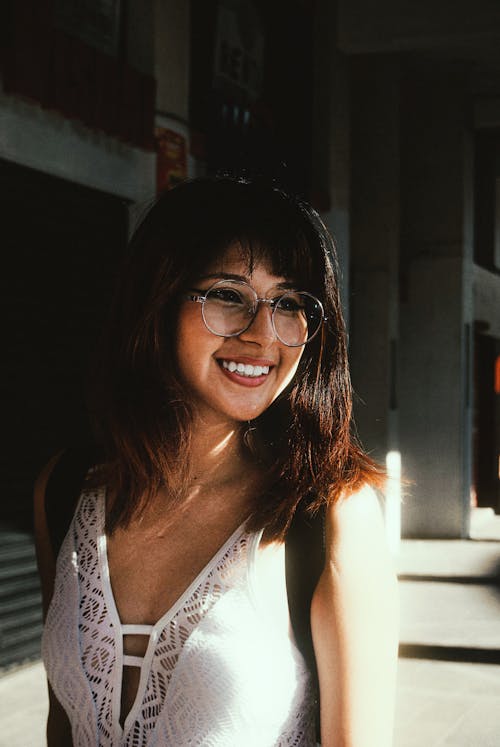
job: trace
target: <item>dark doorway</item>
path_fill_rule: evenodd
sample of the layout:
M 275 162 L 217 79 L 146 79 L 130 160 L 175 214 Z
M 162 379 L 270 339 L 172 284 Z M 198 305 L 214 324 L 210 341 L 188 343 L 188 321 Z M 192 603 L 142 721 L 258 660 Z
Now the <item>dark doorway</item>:
M 6 323 L 3 345 L 5 447 L 2 451 L 3 494 L 0 511 L 0 526 L 30 531 L 31 523 L 31 500 L 33 480 L 48 458 L 87 430 L 84 400 L 84 385 L 89 358 L 98 337 L 109 300 L 117 267 L 127 240 L 128 205 L 121 199 L 0 160 L 0 184 L 2 196 L 3 317 Z
M 473 437 L 474 459 L 474 483 L 478 507 L 491 507 L 495 509 L 496 513 L 500 513 L 500 485 L 498 472 L 499 466 L 500 444 L 500 394 L 496 392 L 495 372 L 497 359 L 500 354 L 500 341 L 488 336 L 476 332 L 474 342 L 474 426 Z

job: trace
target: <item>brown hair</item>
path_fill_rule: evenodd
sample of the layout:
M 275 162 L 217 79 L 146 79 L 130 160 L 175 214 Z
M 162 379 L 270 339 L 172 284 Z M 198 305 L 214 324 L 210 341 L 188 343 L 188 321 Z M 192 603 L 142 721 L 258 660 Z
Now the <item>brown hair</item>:
M 181 501 L 190 443 L 191 411 L 173 351 L 179 296 L 204 269 L 230 246 L 239 243 L 251 263 L 264 256 L 275 274 L 299 280 L 301 288 L 319 297 L 327 316 L 320 333 L 306 346 L 293 381 L 265 413 L 252 422 L 251 447 L 270 471 L 270 487 L 260 496 L 250 524 L 255 528 L 265 527 L 268 538 L 283 538 L 298 505 L 311 512 L 368 482 L 380 486 L 385 473 L 360 447 L 351 431 L 352 397 L 347 357 L 346 336 L 338 290 L 335 251 L 331 237 L 316 212 L 305 203 L 272 186 L 229 178 L 206 178 L 186 182 L 160 196 L 134 234 L 107 325 L 91 391 L 91 411 L 97 436 L 104 449 L 105 463 L 97 474 L 116 497 L 107 520 L 107 531 L 126 524 L 162 486 L 168 488 L 173 501 Z

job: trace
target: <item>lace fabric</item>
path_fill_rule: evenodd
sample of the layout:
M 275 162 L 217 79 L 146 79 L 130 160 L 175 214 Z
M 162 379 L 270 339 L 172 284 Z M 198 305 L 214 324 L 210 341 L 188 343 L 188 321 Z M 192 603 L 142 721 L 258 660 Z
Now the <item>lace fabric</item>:
M 123 656 L 122 626 L 117 613 L 109 579 L 104 528 L 104 490 L 83 494 L 58 558 L 55 589 L 47 617 L 42 646 L 43 657 L 54 692 L 68 714 L 72 727 L 74 744 L 83 747 L 202 747 L 310 747 L 315 744 L 310 678 L 301 656 L 289 638 L 270 625 L 252 591 L 251 574 L 261 534 L 237 529 L 172 608 L 151 629 L 148 648 L 142 662 L 140 680 L 134 703 L 121 728 L 119 719 Z

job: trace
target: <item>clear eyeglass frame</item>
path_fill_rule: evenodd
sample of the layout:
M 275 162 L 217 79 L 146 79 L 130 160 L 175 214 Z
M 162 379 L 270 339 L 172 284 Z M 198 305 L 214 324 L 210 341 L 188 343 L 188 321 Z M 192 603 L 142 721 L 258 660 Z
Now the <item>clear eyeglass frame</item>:
M 272 311 L 271 320 L 273 330 L 278 340 L 288 347 L 302 347 L 311 341 L 318 333 L 323 325 L 327 320 L 322 303 L 318 298 L 306 291 L 289 290 L 274 298 L 260 298 L 255 290 L 250 284 L 240 280 L 219 280 L 205 290 L 192 288 L 193 293 L 187 293 L 185 297 L 190 301 L 200 303 L 203 321 L 208 331 L 217 336 L 226 338 L 235 337 L 245 332 L 252 324 L 258 311 L 260 304 L 267 304 Z M 210 301 L 210 293 L 220 288 L 237 286 L 247 289 L 253 294 L 253 309 L 249 316 L 248 323 L 243 325 L 241 329 L 230 333 L 223 333 L 214 329 L 207 320 L 205 312 L 205 306 L 208 297 Z M 295 343 L 287 342 L 278 332 L 275 321 L 275 315 L 280 308 L 280 304 L 286 298 L 297 294 L 310 299 L 319 311 L 319 317 L 316 329 L 306 340 Z

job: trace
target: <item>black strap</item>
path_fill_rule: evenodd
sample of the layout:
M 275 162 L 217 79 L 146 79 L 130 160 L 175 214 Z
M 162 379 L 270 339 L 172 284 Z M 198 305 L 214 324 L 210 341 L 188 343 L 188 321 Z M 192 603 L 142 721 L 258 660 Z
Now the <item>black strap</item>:
M 63 452 L 50 474 L 45 491 L 45 509 L 49 536 L 54 555 L 56 558 L 70 524 L 89 468 L 99 462 L 98 451 L 95 446 L 86 445 L 69 448 Z
M 313 678 L 316 696 L 316 731 L 318 742 L 320 741 L 319 684 L 310 623 L 310 613 L 313 594 L 324 566 L 325 549 L 324 510 L 322 508 L 313 518 L 297 510 L 287 535 L 285 545 L 286 578 L 288 602 L 292 627 L 297 645 L 304 657 Z

